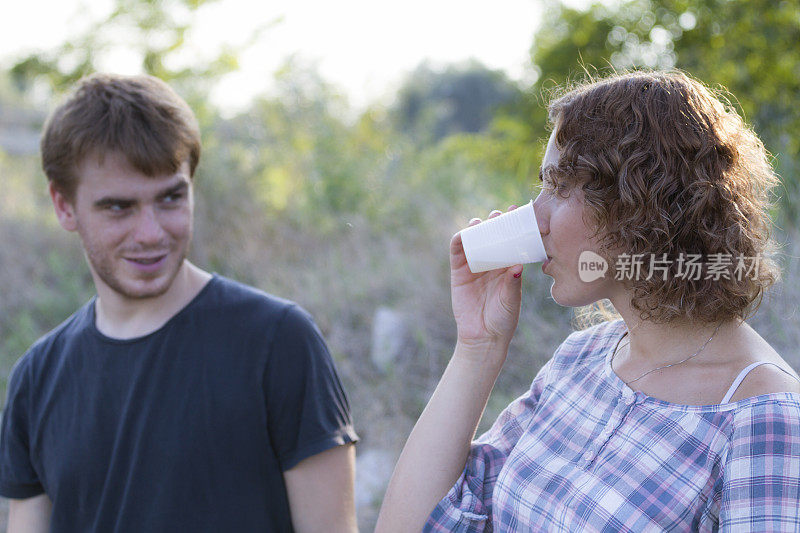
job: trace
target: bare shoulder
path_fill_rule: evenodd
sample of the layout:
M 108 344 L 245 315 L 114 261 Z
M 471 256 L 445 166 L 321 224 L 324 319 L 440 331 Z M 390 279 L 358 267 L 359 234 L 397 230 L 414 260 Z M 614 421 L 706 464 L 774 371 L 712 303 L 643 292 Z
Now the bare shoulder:
M 762 364 L 756 367 L 749 372 L 739 386 L 730 401 L 736 401 L 759 395 L 784 392 L 800 394 L 800 375 L 772 346 L 752 329 L 748 328 L 751 332 L 750 341 L 746 344 L 748 353 L 745 358 L 749 363 L 764 362 L 771 364 Z
M 797 374 L 785 361 L 783 365 L 767 364 L 761 365 L 750 371 L 742 382 L 731 400 L 735 402 L 742 399 L 767 394 L 785 392 L 800 394 L 800 379 Z

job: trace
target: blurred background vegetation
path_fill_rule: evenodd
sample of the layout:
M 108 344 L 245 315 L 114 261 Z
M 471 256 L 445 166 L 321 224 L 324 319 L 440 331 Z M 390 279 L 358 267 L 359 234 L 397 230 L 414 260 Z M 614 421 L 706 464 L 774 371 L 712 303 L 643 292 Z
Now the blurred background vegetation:
M 329 342 L 351 400 L 359 434 L 359 518 L 362 530 L 371 530 L 386 478 L 412 425 L 427 400 L 451 354 L 455 332 L 449 301 L 447 248 L 450 236 L 471 218 L 535 196 L 534 182 L 548 133 L 544 105 L 552 91 L 565 83 L 628 68 L 682 68 L 712 87 L 731 91 L 731 102 L 762 137 L 783 180 L 774 217 L 785 279 L 771 291 L 751 324 L 796 368 L 800 368 L 798 229 L 800 142 L 800 7 L 796 0 L 629 0 L 576 9 L 543 1 L 544 21 L 532 39 L 529 57 L 537 79 L 525 87 L 475 62 L 436 68 L 424 63 L 407 76 L 393 103 L 353 110 L 342 93 L 310 68 L 288 62 L 276 75 L 277 93 L 255 99 L 247 110 L 229 118 L 209 103 L 208 93 L 221 76 L 236 69 L 238 49 L 223 49 L 215 60 L 178 70 L 168 68 L 170 55 L 180 53 L 187 29 L 170 16 L 174 8 L 197 10 L 204 0 L 116 0 L 114 12 L 85 34 L 54 49 L 18 58 L 0 74 L 0 299 L 0 392 L 4 398 L 9 369 L 36 338 L 60 323 L 94 293 L 78 240 L 56 226 L 38 159 L 38 134 L 47 112 L 78 78 L 95 70 L 96 58 L 122 29 L 141 58 L 142 70 L 167 80 L 188 100 L 200 119 L 205 150 L 197 173 L 197 225 L 192 258 L 198 265 L 294 300 L 312 312 Z M 533 268 L 525 277 L 523 316 L 507 363 L 480 427 L 485 430 L 505 404 L 525 391 L 536 372 L 570 330 L 571 310 L 558 307 L 549 297 L 549 282 Z M 385 347 L 386 328 L 376 325 L 389 316 L 389 348 Z

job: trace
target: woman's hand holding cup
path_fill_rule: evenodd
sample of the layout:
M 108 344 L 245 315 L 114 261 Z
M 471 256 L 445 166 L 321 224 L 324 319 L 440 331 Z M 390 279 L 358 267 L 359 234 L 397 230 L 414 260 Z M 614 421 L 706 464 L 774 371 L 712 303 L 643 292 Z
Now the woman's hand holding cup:
M 518 323 L 521 301 L 521 276 L 523 268 L 521 264 L 477 273 L 473 273 L 468 267 L 460 232 L 452 238 L 450 247 L 451 285 L 452 306 L 458 332 L 458 343 L 463 353 L 478 357 L 489 357 L 500 358 L 496 362 L 501 366 L 505 359 L 507 349 Z M 493 211 L 488 218 L 493 218 L 500 215 L 501 211 Z M 469 225 L 474 226 L 482 221 L 474 218 Z M 509 211 L 517 208 L 511 205 Z

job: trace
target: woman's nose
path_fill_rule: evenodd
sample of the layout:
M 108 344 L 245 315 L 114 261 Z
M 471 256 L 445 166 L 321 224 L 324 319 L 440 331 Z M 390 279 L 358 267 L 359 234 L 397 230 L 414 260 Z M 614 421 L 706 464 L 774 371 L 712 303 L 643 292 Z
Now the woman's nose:
M 548 203 L 544 196 L 544 192 L 540 192 L 533 204 L 534 211 L 540 233 L 545 234 L 549 233 L 549 213 L 547 203 Z

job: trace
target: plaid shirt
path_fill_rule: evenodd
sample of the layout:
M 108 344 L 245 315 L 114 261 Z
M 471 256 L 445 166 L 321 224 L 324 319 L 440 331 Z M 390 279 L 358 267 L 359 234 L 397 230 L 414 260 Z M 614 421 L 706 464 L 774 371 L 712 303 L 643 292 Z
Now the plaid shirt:
M 631 390 L 610 368 L 610 356 L 626 329 L 621 319 L 571 334 L 534 379 L 531 389 L 505 409 L 490 430 L 474 441 L 463 473 L 443 500 L 435 508 L 422 531 L 433 532 L 628 532 L 667 531 L 800 531 L 800 394 L 772 393 L 720 405 L 686 406 L 665 402 Z

